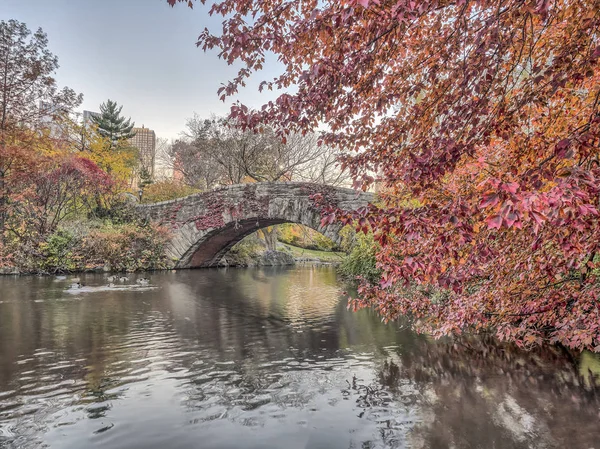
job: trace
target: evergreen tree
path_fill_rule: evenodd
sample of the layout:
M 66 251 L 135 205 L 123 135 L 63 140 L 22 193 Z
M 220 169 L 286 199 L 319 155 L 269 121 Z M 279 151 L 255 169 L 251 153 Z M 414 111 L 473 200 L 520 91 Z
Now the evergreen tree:
M 131 118 L 125 119 L 121 114 L 122 106 L 118 106 L 117 103 L 109 99 L 108 101 L 100 105 L 100 116 L 92 116 L 92 122 L 97 125 L 99 134 L 104 137 L 109 139 L 113 147 L 117 146 L 119 142 L 132 138 L 136 133 L 132 131 L 135 124 L 131 122 Z
M 138 188 L 143 192 L 147 186 L 151 185 L 154 182 L 151 175 L 148 170 L 144 167 L 142 167 L 139 174 L 139 179 Z

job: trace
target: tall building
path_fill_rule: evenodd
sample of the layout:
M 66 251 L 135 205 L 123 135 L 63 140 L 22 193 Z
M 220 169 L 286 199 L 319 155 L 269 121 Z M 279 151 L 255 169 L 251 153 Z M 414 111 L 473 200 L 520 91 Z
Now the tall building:
M 154 177 L 154 171 L 156 152 L 156 136 L 154 131 L 143 126 L 140 128 L 133 128 L 133 132 L 136 133 L 134 137 L 129 140 L 130 144 L 138 149 L 141 165 L 149 173 L 152 178 Z
M 101 115 L 100 113 L 86 110 L 84 110 L 83 113 L 83 123 L 86 125 L 91 122 L 91 116 L 98 117 Z

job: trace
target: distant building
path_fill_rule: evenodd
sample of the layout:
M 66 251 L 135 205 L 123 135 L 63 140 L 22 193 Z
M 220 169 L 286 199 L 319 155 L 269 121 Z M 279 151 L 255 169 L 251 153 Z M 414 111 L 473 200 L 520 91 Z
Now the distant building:
M 100 117 L 101 113 L 85 110 L 83 112 L 83 122 L 85 126 L 91 122 L 91 117 Z
M 82 123 L 85 128 L 85 129 L 89 130 L 91 125 L 92 125 L 92 117 L 100 117 L 101 115 L 100 113 L 86 110 L 84 110 L 83 113 L 83 121 Z
M 154 131 L 143 126 L 140 128 L 133 128 L 133 132 L 136 133 L 134 137 L 129 140 L 130 144 L 139 150 L 139 154 L 141 166 L 146 169 L 152 178 L 154 177 L 154 172 L 156 152 L 156 136 Z
M 174 172 L 173 168 L 165 165 L 158 162 L 155 167 L 154 178 L 154 180 L 170 180 L 174 179 Z
M 43 128 L 48 129 L 51 137 L 59 137 L 62 133 L 62 128 L 60 124 L 60 117 L 62 112 L 59 107 L 55 105 L 51 102 L 41 100 L 38 105 L 39 117 L 39 125 Z

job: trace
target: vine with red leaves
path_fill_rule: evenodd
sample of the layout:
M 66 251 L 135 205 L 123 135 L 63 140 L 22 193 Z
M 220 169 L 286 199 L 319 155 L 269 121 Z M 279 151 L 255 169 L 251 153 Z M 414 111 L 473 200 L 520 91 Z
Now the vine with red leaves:
M 203 212 L 201 215 L 195 215 L 175 224 L 178 226 L 188 223 L 193 222 L 198 231 L 219 228 L 225 225 L 225 215 L 229 215 L 234 222 L 245 217 L 267 217 L 270 199 L 268 196 L 257 197 L 256 192 L 256 185 L 252 184 L 248 184 L 244 186 L 241 200 L 238 201 L 227 198 L 227 189 L 219 189 L 212 191 L 203 193 L 201 197 Z M 174 216 L 178 213 L 181 208 L 181 203 L 177 210 L 173 210 Z

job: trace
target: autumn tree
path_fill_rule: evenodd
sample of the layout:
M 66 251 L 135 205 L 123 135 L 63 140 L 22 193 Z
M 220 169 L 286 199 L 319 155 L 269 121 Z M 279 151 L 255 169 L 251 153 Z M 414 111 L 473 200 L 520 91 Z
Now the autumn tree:
M 57 226 L 67 219 L 76 217 L 83 212 L 93 210 L 95 206 L 95 199 L 99 196 L 110 193 L 114 182 L 110 177 L 93 162 L 88 159 L 68 154 L 52 157 L 40 157 L 38 161 L 38 170 L 30 172 L 28 178 L 23 183 L 23 190 L 14 200 L 11 205 L 11 213 L 17 218 L 16 227 L 23 220 L 32 225 L 27 228 L 27 234 L 43 236 L 56 230 Z M 10 229 L 18 234 L 15 228 Z
M 171 154 L 172 141 L 166 138 L 156 137 L 155 158 L 156 161 L 155 166 L 155 172 L 154 176 L 157 181 L 160 181 L 172 178 L 173 170 L 173 160 Z
M 136 135 L 133 129 L 134 125 L 129 118 L 122 116 L 122 107 L 110 99 L 100 105 L 100 114 L 91 116 L 90 122 L 79 125 L 75 134 L 79 137 L 77 144 L 80 150 L 88 152 L 91 160 L 95 162 L 123 185 L 132 184 L 136 176 L 136 171 L 140 165 L 139 150 L 131 145 L 129 139 Z
M 316 155 L 307 162 L 309 163 L 301 164 L 293 173 L 293 181 L 301 181 L 333 186 L 347 186 L 351 185 L 351 180 L 349 174 L 345 171 L 341 169 L 341 165 L 339 159 L 342 153 L 336 147 L 318 142 L 318 134 L 308 134 L 300 139 L 303 145 L 317 149 Z
M 2 20 L 0 24 L 0 131 L 4 134 L 11 130 L 25 125 L 32 127 L 39 124 L 42 117 L 51 116 L 58 118 L 65 115 L 82 102 L 82 97 L 69 88 L 58 89 L 53 75 L 58 67 L 58 59 L 47 49 L 48 41 L 47 35 L 39 28 L 33 35 L 24 23 L 13 20 L 6 21 Z
M 219 184 L 234 183 L 240 183 L 242 178 L 238 178 L 234 173 L 226 173 L 221 165 L 211 157 L 203 151 L 204 147 L 187 139 L 178 139 L 169 147 L 169 155 L 170 165 L 174 171 L 181 177 L 183 183 L 190 187 L 201 190 L 211 190 Z M 233 178 L 234 182 L 226 182 L 232 180 Z
M 81 157 L 89 159 L 110 175 L 116 183 L 116 187 L 122 189 L 127 188 L 138 165 L 138 151 L 126 141 L 119 141 L 115 147 L 108 137 L 103 137 L 95 125 L 90 123 L 83 123 L 77 118 L 71 118 L 63 121 L 62 126 L 63 131 L 61 139 L 55 139 L 55 144 L 61 146 L 68 151 L 76 153 Z
M 552 342 L 600 351 L 600 318 L 598 272 L 600 166 L 598 155 L 600 132 L 600 2 L 596 0 L 511 0 L 469 1 L 347 0 L 343 1 L 279 0 L 252 2 L 225 0 L 211 4 L 209 13 L 225 17 L 221 34 L 203 31 L 197 44 L 205 50 L 216 49 L 226 62 L 241 65 L 238 75 L 219 90 L 223 100 L 237 92 L 251 75 L 265 66 L 267 54 L 274 54 L 283 66 L 281 74 L 261 84 L 261 88 L 284 90 L 277 99 L 256 110 L 234 103 L 230 116 L 245 130 L 271 126 L 281 135 L 312 132 L 322 126 L 321 141 L 347 152 L 342 159 L 358 187 L 367 188 L 377 179 L 383 187 L 380 204 L 351 215 L 327 207 L 326 198 L 321 198 L 326 221 L 356 222 L 361 230 L 372 230 L 381 247 L 376 262 L 382 274 L 379 284 L 363 283 L 355 307 L 373 306 L 388 320 L 407 313 L 418 329 L 436 334 L 493 329 L 499 337 L 525 344 Z
M 82 97 L 69 88 L 59 90 L 53 75 L 58 67 L 58 59 L 47 49 L 48 41 L 47 35 L 39 28 L 33 35 L 24 23 L 14 20 L 0 22 L 0 235 L 3 235 L 9 191 L 7 180 L 12 169 L 21 165 L 24 148 L 34 137 L 30 131 L 40 127 L 42 117 L 50 117 L 54 120 L 59 120 L 65 117 L 73 108 L 81 103 Z
M 315 134 L 291 134 L 282 139 L 274 133 L 272 129 L 266 128 L 258 133 L 240 129 L 235 123 L 224 118 L 202 119 L 196 115 L 187 121 L 186 139 L 190 146 L 186 152 L 181 152 L 181 170 L 186 170 L 188 166 L 198 165 L 200 161 L 213 173 L 218 173 L 221 178 L 221 183 L 234 184 L 242 182 L 246 179 L 255 182 L 265 182 L 299 180 L 328 180 L 335 181 L 341 179 L 335 169 L 335 162 L 331 148 L 319 145 Z M 195 148 L 196 165 L 191 159 L 192 154 L 184 155 L 193 152 Z
M 181 198 L 198 192 L 198 190 L 171 179 L 166 179 L 157 181 L 149 185 L 144 189 L 142 201 L 146 203 L 152 203 L 171 200 Z

